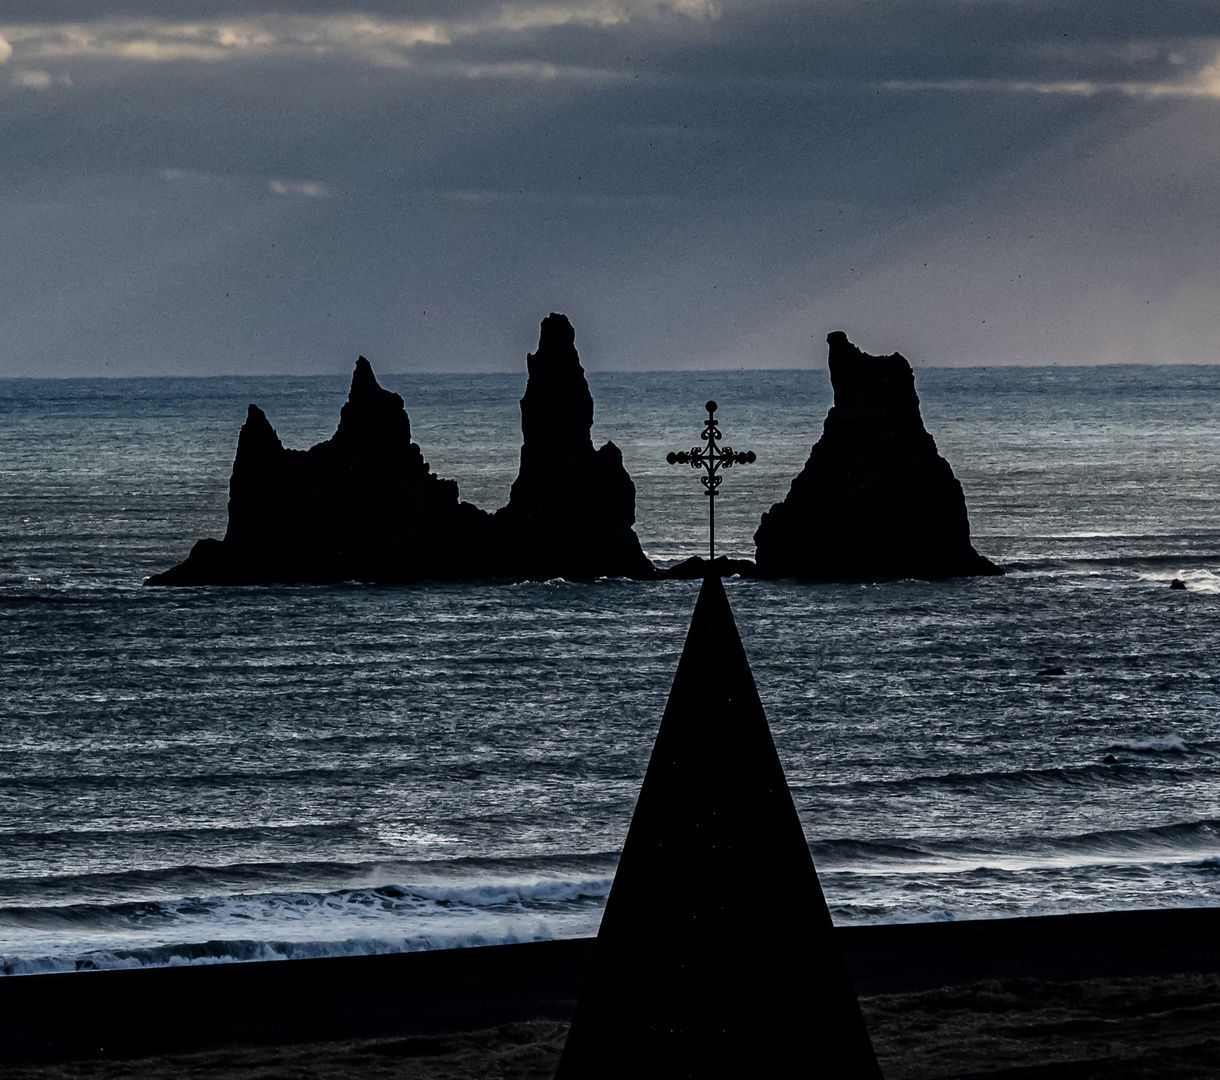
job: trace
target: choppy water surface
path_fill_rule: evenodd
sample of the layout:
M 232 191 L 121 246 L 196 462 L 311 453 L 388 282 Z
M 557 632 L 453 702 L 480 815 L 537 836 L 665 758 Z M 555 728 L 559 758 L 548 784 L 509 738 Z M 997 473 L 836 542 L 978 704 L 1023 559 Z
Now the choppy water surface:
M 698 590 L 692 582 L 152 590 L 141 579 L 181 559 L 198 536 L 223 534 L 227 478 L 246 403 L 258 401 L 288 445 L 306 446 L 334 431 L 346 379 L 0 381 L 0 967 L 6 972 L 382 951 L 594 933 Z M 1220 903 L 1220 367 L 918 371 L 924 418 L 966 489 L 976 547 L 1010 569 L 1003 579 L 822 586 L 730 580 L 728 592 L 836 921 L 842 923 Z M 748 555 L 758 517 L 801 467 L 831 398 L 824 372 L 593 376 L 597 441 L 614 437 L 638 486 L 638 533 L 652 557 L 667 562 L 703 550 L 706 507 L 695 476 L 663 459 L 697 439 L 705 399 L 716 397 L 727 441 L 760 457 L 727 477 L 717 517 L 724 550 Z M 505 501 L 517 465 L 519 377 L 388 377 L 433 468 L 488 510 Z M 689 889 L 747 888 L 775 933 L 801 912 L 762 879 L 746 882 L 690 881 Z M 1035 678 L 1048 665 L 1067 669 L 1064 678 Z

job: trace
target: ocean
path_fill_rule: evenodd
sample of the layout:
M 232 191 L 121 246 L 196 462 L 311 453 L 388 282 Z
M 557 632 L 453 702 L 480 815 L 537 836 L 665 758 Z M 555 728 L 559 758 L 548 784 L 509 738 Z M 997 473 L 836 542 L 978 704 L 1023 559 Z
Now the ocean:
M 346 377 L 0 381 L 0 969 L 4 974 L 388 952 L 595 934 L 699 587 L 688 581 L 170 589 L 143 588 L 142 579 L 183 559 L 197 538 L 224 535 L 228 474 L 247 403 L 259 403 L 287 446 L 305 447 L 334 433 Z M 1220 367 L 919 369 L 915 374 L 925 422 L 965 489 L 975 548 L 1007 569 L 1001 578 L 823 585 L 731 579 L 725 584 L 835 922 L 849 924 L 1220 904 Z M 718 553 L 749 557 L 758 520 L 802 466 L 832 398 L 825 370 L 592 375 L 596 443 L 614 439 L 637 486 L 637 530 L 646 552 L 663 565 L 706 550 L 706 500 L 691 469 L 665 465 L 665 453 L 697 443 L 706 400 L 715 397 L 726 442 L 759 458 L 727 473 L 717 508 Z M 484 509 L 504 504 L 517 469 L 521 375 L 378 375 L 405 399 L 414 434 L 432 468 Z M 762 932 L 778 942 L 804 911 L 766 881 L 690 880 L 689 890 L 748 890 Z

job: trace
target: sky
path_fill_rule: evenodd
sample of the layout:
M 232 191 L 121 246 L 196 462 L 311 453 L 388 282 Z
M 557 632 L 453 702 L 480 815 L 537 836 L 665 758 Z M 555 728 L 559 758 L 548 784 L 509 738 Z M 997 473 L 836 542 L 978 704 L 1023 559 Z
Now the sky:
M 341 373 L 362 353 L 381 371 L 521 371 L 547 312 L 567 313 L 589 370 L 824 366 L 827 333 L 839 329 L 870 353 L 903 352 L 915 366 L 1220 362 L 1220 5 L 1213 0 L 592 0 L 373 0 L 358 9 L 325 0 L 61 0 L 5 0 L 0 9 L 0 376 Z

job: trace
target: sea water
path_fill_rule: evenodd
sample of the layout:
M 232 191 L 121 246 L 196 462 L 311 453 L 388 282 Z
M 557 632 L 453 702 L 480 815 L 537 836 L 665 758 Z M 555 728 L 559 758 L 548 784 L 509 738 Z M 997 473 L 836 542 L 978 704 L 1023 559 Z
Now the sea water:
M 304 448 L 334 432 L 346 378 L 0 381 L 0 969 L 6 973 L 382 952 L 595 934 L 697 594 L 697 581 L 147 589 L 142 579 L 181 560 L 198 537 L 224 535 L 228 473 L 247 402 L 259 403 L 287 445 Z M 1008 570 L 1003 578 L 818 585 L 729 579 L 726 586 L 806 834 L 837 924 L 1220 904 L 1220 367 L 918 370 L 923 418 L 964 486 L 976 548 Z M 728 473 L 717 506 L 718 552 L 749 557 L 758 519 L 801 468 L 832 398 L 825 371 L 592 375 L 596 442 L 614 439 L 637 486 L 637 531 L 648 554 L 664 565 L 705 550 L 708 512 L 696 474 L 664 458 L 697 442 L 707 398 L 716 398 L 726 442 L 759 458 Z M 414 433 L 433 469 L 487 510 L 504 504 L 518 465 L 520 376 L 380 376 L 406 400 Z M 757 913 L 757 932 L 778 942 L 805 910 L 761 875 L 751 880 L 691 879 L 687 889 L 746 891 Z

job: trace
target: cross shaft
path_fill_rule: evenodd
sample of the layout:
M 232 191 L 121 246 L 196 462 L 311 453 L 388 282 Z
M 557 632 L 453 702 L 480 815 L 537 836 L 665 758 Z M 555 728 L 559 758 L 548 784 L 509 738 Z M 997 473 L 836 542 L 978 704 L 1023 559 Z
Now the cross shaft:
M 720 447 L 717 442 L 723 437 L 715 418 L 717 403 L 709 400 L 705 405 L 709 414 L 700 437 L 707 446 L 694 446 L 688 451 L 670 452 L 666 459 L 669 464 L 688 464 L 694 469 L 706 469 L 707 475 L 701 477 L 701 482 L 709 499 L 709 553 L 712 563 L 715 558 L 714 550 L 715 502 L 717 491 L 724 478 L 718 472 L 737 464 L 753 463 L 757 460 L 754 451 L 736 452 L 729 446 Z

